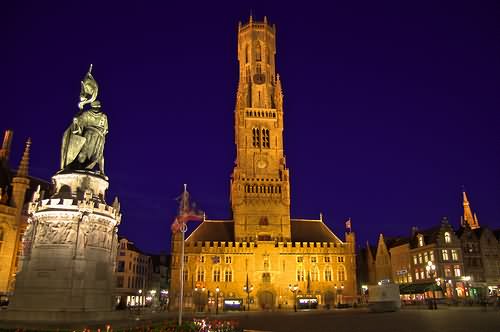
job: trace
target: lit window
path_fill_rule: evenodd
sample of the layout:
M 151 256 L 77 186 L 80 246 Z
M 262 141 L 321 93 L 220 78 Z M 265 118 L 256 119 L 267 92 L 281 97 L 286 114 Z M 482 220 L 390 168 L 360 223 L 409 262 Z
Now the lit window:
M 452 277 L 452 271 L 450 267 L 451 266 L 445 266 L 444 270 L 445 274 L 445 277 Z
M 461 275 L 461 270 L 459 265 L 454 265 L 454 271 L 455 277 L 460 277 Z
M 311 263 L 317 263 L 317 258 L 318 257 L 315 256 L 311 257 Z
M 424 262 L 426 262 L 427 263 L 429 259 L 428 254 L 427 252 L 424 252 Z
M 338 269 L 338 279 L 339 281 L 343 281 L 347 280 L 344 278 L 346 278 L 345 273 L 345 268 L 342 266 L 341 265 Z
M 297 259 L 297 263 L 302 263 L 303 261 L 303 256 L 298 256 Z
M 418 238 L 418 245 L 419 247 L 424 246 L 424 239 L 422 235 L 419 235 Z
M 232 262 L 232 257 L 230 256 L 226 256 L 225 259 L 225 263 L 227 264 L 231 264 Z
M 304 271 L 302 269 L 298 269 L 300 270 L 297 270 L 297 281 L 304 281 Z
M 422 254 L 420 252 L 418 255 L 418 262 L 421 264 L 423 262 L 422 258 Z
M 325 269 L 325 281 L 332 281 L 332 272 L 331 267 L 330 269 L 329 267 Z
M 444 235 L 445 243 L 451 243 L 451 237 L 449 232 L 445 232 Z
M 449 260 L 448 251 L 449 250 L 443 249 L 442 252 L 442 256 L 443 260 Z
M 434 252 L 432 251 L 429 252 L 430 256 L 430 260 L 433 261 L 434 261 Z
M 319 281 L 319 270 L 316 266 L 315 269 L 314 267 L 311 273 L 311 280 L 314 281 Z
M 213 281 L 216 282 L 220 282 L 220 278 L 221 274 L 220 269 L 214 269 L 213 274 Z
M 327 263 L 331 262 L 330 261 L 330 256 L 325 256 L 324 258 L 324 262 Z
M 417 255 L 413 255 L 413 260 L 415 265 L 418 264 Z
M 232 282 L 232 271 L 230 270 L 226 270 L 225 273 L 225 282 Z
M 205 280 L 205 273 L 203 269 L 199 269 L 197 273 L 197 281 L 202 282 Z
M 424 279 L 424 270 L 422 270 L 421 269 L 420 274 L 421 279 Z
M 452 260 L 457 261 L 458 259 L 458 255 L 457 250 L 453 249 L 451 251 Z
M 419 274 L 418 270 L 416 270 L 415 275 L 415 279 L 418 280 L 419 280 Z

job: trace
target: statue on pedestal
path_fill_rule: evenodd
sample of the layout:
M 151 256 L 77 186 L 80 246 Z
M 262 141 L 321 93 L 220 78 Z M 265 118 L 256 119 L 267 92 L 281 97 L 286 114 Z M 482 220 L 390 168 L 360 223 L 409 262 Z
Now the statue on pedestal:
M 92 64 L 88 72 L 81 83 L 80 101 L 78 104 L 80 111 L 73 119 L 72 123 L 64 133 L 62 142 L 61 155 L 61 170 L 87 170 L 92 171 L 98 165 L 98 172 L 104 175 L 104 151 L 105 137 L 108 132 L 108 123 L 107 116 L 101 110 L 101 103 L 97 100 L 98 90 L 98 84 L 91 74 L 92 68 Z M 91 105 L 87 109 L 85 105 Z

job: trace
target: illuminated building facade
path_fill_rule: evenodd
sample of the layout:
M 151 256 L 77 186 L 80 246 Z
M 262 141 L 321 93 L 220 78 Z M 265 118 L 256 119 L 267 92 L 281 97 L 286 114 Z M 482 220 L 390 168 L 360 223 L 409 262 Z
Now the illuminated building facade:
M 116 286 L 117 304 L 128 306 L 145 305 L 147 297 L 151 296 L 152 289 L 150 284 L 153 271 L 152 261 L 150 256 L 141 252 L 131 241 L 126 238 L 120 238 L 116 266 Z
M 238 33 L 239 82 L 234 116 L 235 120 L 236 163 L 231 178 L 231 190 L 232 220 L 205 220 L 185 239 L 184 306 L 203 310 L 243 303 L 253 309 L 289 308 L 309 301 L 326 306 L 355 301 L 357 296 L 355 250 L 355 235 L 351 232 L 347 233 L 345 242 L 336 236 L 324 222 L 322 216 L 315 220 L 295 219 L 290 218 L 290 194 L 289 171 L 286 165 L 283 143 L 284 118 L 283 97 L 280 78 L 276 73 L 276 29 L 266 21 L 255 23 L 251 17 L 249 23 L 244 25 L 240 23 Z M 174 235 L 172 241 L 172 269 L 171 298 L 178 305 L 179 291 L 181 235 Z
M 49 183 L 29 176 L 28 172 L 29 164 L 30 140 L 27 141 L 24 153 L 17 171 L 13 171 L 10 167 L 9 162 L 10 153 L 13 134 L 12 130 L 7 130 L 4 135 L 2 146 L 0 150 L 0 301 L 7 300 L 8 296 L 13 293 L 22 247 L 22 236 L 26 228 L 27 222 L 27 212 L 24 204 L 29 201 L 35 189 L 40 185 L 42 191 L 47 191 L 50 187 Z

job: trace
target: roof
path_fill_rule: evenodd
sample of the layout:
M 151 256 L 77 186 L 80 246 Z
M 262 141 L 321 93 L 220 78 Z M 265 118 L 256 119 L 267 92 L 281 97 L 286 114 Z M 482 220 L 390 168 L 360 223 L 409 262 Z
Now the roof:
M 291 242 L 343 242 L 320 220 L 291 219 Z M 231 242 L 235 242 L 234 231 L 234 222 L 231 220 L 205 220 L 189 235 L 186 241 L 195 242 L 202 241 L 200 242 L 210 241 Z
M 210 241 L 231 242 L 235 242 L 234 233 L 234 222 L 231 220 L 227 221 L 215 220 L 204 220 L 188 237 L 185 241 L 195 242 L 202 241 L 200 242 Z
M 292 242 L 342 242 L 329 228 L 329 227 L 320 220 L 313 220 L 295 219 L 291 219 L 291 232 Z
M 396 237 L 394 238 L 387 238 L 386 240 L 386 244 L 388 249 L 396 247 L 401 245 L 408 244 L 409 244 L 410 240 L 408 237 Z

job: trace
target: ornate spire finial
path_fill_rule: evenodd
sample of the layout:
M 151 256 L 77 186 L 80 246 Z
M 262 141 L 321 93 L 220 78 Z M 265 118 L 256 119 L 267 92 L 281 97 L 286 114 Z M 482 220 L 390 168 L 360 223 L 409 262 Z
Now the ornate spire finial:
M 31 138 L 28 138 L 26 142 L 25 149 L 17 172 L 17 176 L 22 177 L 27 177 L 28 175 L 29 162 L 29 158 L 31 142 Z
M 13 131 L 9 129 L 5 131 L 1 149 L 0 150 L 0 160 L 3 160 L 8 161 L 10 153 L 11 145 L 12 141 Z
M 249 21 L 250 24 L 253 23 L 253 14 L 252 10 L 250 10 L 250 14 Z

